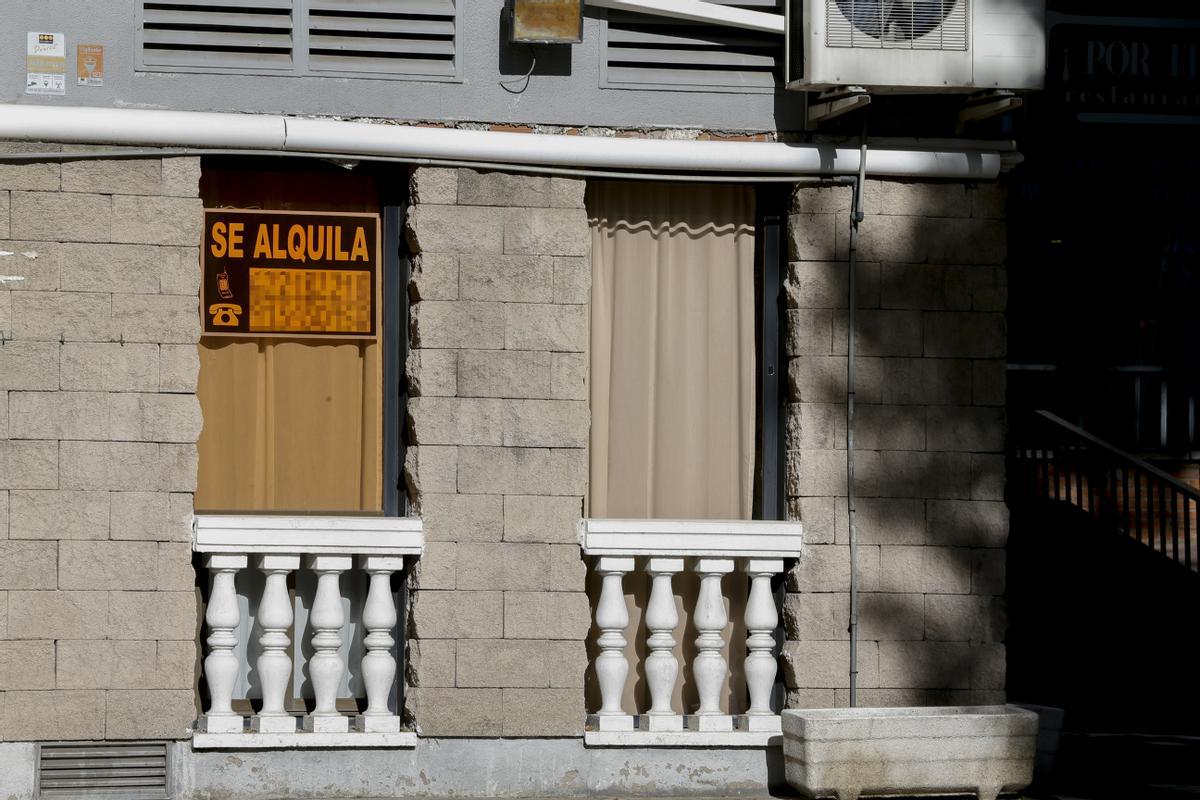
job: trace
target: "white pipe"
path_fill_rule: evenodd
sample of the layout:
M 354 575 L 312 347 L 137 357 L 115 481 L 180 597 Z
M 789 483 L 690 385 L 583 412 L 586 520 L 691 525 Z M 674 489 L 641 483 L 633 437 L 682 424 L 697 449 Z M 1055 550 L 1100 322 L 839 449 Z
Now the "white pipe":
M 750 142 L 692 141 L 568 136 L 411 127 L 305 119 L 287 119 L 286 150 L 329 151 L 355 155 L 399 155 L 458 160 L 484 159 L 519 164 L 562 164 L 583 168 L 613 168 L 664 171 L 720 171 L 799 174 L 858 174 L 860 150 L 826 145 Z M 999 171 L 999 158 L 996 153 L 934 152 L 893 150 L 869 151 L 867 169 L 875 174 L 910 177 L 959 177 L 995 178 Z
M 785 34 L 785 18 L 781 15 L 749 10 L 698 0 L 585 0 L 587 5 L 633 12 L 740 28 L 780 35 Z
M 551 165 L 581 168 L 679 172 L 711 172 L 795 175 L 854 175 L 859 171 L 859 148 L 814 144 L 661 140 L 476 131 L 262 115 L 101 108 L 0 105 L 0 138 L 40 141 L 332 153 L 349 156 L 419 158 L 526 165 Z M 867 170 L 878 176 L 979 180 L 993 180 L 1000 172 L 1000 157 L 996 151 L 873 149 L 867 155 Z
M 0 138 L 75 143 L 137 144 L 180 147 L 244 148 L 270 150 L 283 148 L 286 130 L 283 116 L 180 111 L 0 104 Z

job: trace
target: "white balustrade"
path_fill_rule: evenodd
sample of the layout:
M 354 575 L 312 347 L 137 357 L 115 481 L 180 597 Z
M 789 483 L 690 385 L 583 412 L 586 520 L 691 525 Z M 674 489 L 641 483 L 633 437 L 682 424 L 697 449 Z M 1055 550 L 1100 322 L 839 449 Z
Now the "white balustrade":
M 352 558 L 347 556 L 318 555 L 309 557 L 308 567 L 318 575 L 318 585 L 309 622 L 313 629 L 311 641 L 315 653 L 309 660 L 309 673 L 315 696 L 315 709 L 304 718 L 303 727 L 307 732 L 342 733 L 348 731 L 348 718 L 341 715 L 336 706 L 338 688 L 346 665 L 339 653 L 342 643 L 341 630 L 346 621 L 341 600 L 340 575 L 352 566 Z
M 733 729 L 732 716 L 722 713 L 720 706 L 720 692 L 728 674 L 728 663 L 721 654 L 725 641 L 722 634 L 728 622 L 721 582 L 723 576 L 734 571 L 734 560 L 726 558 L 700 558 L 695 561 L 695 570 L 700 576 L 700 586 L 693 620 L 698 633 L 695 643 L 697 654 L 692 665 L 699 698 L 699 708 L 687 719 L 687 727 L 692 730 L 707 731 L 729 731 Z
M 212 589 L 205 617 L 210 651 L 203 663 L 211 701 L 193 739 L 193 746 L 228 748 L 362 746 L 413 746 L 416 734 L 402 731 L 395 704 L 397 668 L 394 631 L 400 616 L 391 587 L 392 576 L 405 568 L 405 557 L 419 557 L 424 544 L 419 520 L 404 518 L 344 518 L 208 515 L 197 518 L 194 549 L 207 554 L 205 562 L 212 576 Z M 245 718 L 232 708 L 235 685 L 247 668 L 244 642 L 239 642 L 239 599 L 251 608 L 261 650 L 249 678 L 261 689 L 262 704 L 245 731 Z M 293 606 L 302 601 L 299 592 L 293 601 L 288 588 L 289 576 L 305 568 L 317 578 L 305 626 L 297 624 Z M 314 698 L 312 712 L 301 717 L 302 708 L 287 709 L 287 696 L 294 669 L 308 653 L 306 677 Z M 238 578 L 252 558 L 266 580 L 259 595 L 239 598 Z M 365 688 L 366 708 L 359 714 L 339 708 L 340 688 L 351 684 Z M 367 634 L 361 639 L 366 650 L 359 663 L 348 663 L 344 655 L 350 627 Z M 358 602 L 344 584 L 366 584 L 365 599 Z
M 779 623 L 779 616 L 771 586 L 772 577 L 783 572 L 783 559 L 748 559 L 743 566 L 751 581 L 745 616 L 748 654 L 744 668 L 750 701 L 749 708 L 741 720 L 741 727 L 747 730 L 778 730 L 779 721 L 770 706 L 778 665 L 774 650 L 776 629 Z
M 599 652 L 594 665 L 601 696 L 601 707 L 589 716 L 585 740 L 592 744 L 615 745 L 669 744 L 706 746 L 757 745 L 780 733 L 780 718 L 772 703 L 778 669 L 776 643 L 779 616 L 771 580 L 784 571 L 785 559 L 799 558 L 803 531 L 799 523 L 763 521 L 586 520 L 580 523 L 580 545 L 603 582 L 595 610 Z M 644 610 L 647 654 L 642 665 L 650 697 L 650 707 L 642 714 L 621 705 L 630 670 L 626 652 L 629 621 L 624 586 L 624 577 L 640 567 L 650 579 L 650 594 Z M 686 568 L 699 576 L 699 590 L 689 618 L 696 631 L 695 655 L 682 671 L 689 671 L 699 701 L 694 708 L 678 708 L 672 700 L 682 672 L 677 658 L 675 632 L 680 625 L 672 579 Z M 729 626 L 726 591 L 736 597 L 746 597 L 744 655 L 735 651 L 743 644 L 726 640 Z M 731 674 L 724 651 L 739 662 L 749 698 L 729 698 L 725 689 Z M 722 706 L 746 707 L 744 713 L 732 714 Z
M 678 731 L 683 729 L 683 717 L 672 708 L 672 697 L 679 673 L 679 665 L 674 653 L 675 641 L 673 633 L 679 621 L 672 588 L 672 577 L 683 569 L 684 560 L 680 558 L 649 558 L 645 569 L 651 577 L 651 591 L 644 620 L 650 633 L 646 641 L 650 652 L 644 665 L 652 701 L 648 712 L 639 719 L 639 727 L 652 731 Z
M 363 680 L 366 688 L 368 703 L 367 709 L 355 719 L 358 729 L 365 732 L 398 732 L 400 719 L 388 709 L 388 699 L 396 674 L 396 663 L 390 652 L 395 644 L 392 632 L 399 620 L 391 589 L 391 575 L 403 568 L 403 557 L 367 556 L 361 558 L 362 566 L 371 579 L 362 617 L 364 627 L 368 630 L 364 643 L 368 651 L 362 661 Z
M 238 642 L 234 632 L 241 620 L 235 587 L 235 574 L 247 566 L 247 556 L 240 554 L 208 555 L 206 565 L 212 573 L 212 590 L 205 617 L 210 633 L 207 640 L 210 651 L 204 662 L 210 696 L 210 708 L 201 720 L 201 729 L 208 733 L 242 732 L 244 719 L 232 709 L 232 694 L 240 662 L 233 651 Z
M 263 631 L 259 641 L 263 650 L 256 663 L 262 689 L 262 708 L 251 721 L 251 730 L 266 733 L 293 733 L 296 729 L 296 719 L 285 711 L 284 704 L 288 678 L 292 669 L 292 660 L 287 651 L 290 641 L 287 633 L 295 619 L 287 587 L 287 576 L 300 567 L 300 558 L 296 555 L 265 555 L 259 557 L 259 567 L 266 577 L 265 587 L 258 609 L 258 622 Z
M 621 710 L 621 697 L 630 666 L 624 652 L 627 642 L 622 633 L 630 622 L 623 591 L 623 576 L 634 568 L 634 559 L 621 557 L 603 557 L 598 560 L 596 569 L 602 577 L 602 588 L 595 616 L 600 633 L 597 643 L 601 651 L 596 660 L 596 673 L 602 696 L 602 704 L 595 716 L 595 725 L 599 730 L 628 731 L 633 729 L 633 716 Z

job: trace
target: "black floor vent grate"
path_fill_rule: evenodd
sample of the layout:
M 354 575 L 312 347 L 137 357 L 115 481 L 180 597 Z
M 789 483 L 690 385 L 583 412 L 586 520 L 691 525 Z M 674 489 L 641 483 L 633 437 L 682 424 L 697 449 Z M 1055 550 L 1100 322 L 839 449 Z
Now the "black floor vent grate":
M 121 798 L 125 800 L 168 800 L 169 763 L 166 743 L 141 741 L 123 743 L 105 742 L 47 743 L 39 745 L 38 772 L 39 797 L 60 800 L 94 800 L 98 798 Z

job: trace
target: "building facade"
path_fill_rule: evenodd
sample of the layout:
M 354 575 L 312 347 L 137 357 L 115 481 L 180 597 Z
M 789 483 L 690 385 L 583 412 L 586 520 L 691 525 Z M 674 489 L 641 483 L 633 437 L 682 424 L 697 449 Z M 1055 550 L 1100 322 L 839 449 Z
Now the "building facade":
M 853 371 L 858 705 L 990 704 L 1004 702 L 1006 192 L 998 142 L 885 139 L 868 157 L 857 233 L 852 232 L 859 141 L 803 128 L 805 95 L 778 88 L 783 41 L 704 23 L 588 8 L 579 45 L 509 45 L 501 5 L 281 2 L 222 12 L 197 4 L 128 2 L 91 16 L 69 3 L 17 3 L 6 38 L 29 57 L 0 67 L 0 797 L 35 798 L 71 786 L 82 758 L 122 792 L 179 798 L 758 793 L 783 783 L 778 711 L 849 704 L 851 681 L 847 373 Z M 57 51 L 33 52 L 39 33 L 65 38 L 63 92 L 54 81 Z

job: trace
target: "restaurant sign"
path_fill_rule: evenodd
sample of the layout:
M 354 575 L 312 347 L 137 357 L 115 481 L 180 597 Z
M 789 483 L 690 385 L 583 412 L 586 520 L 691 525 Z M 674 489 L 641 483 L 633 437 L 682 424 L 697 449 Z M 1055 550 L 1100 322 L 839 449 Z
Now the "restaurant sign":
M 378 214 L 249 210 L 243 209 L 206 209 L 202 253 L 201 310 L 204 336 L 373 338 L 377 335 L 379 232 Z
M 1163 20 L 1128 17 L 1096 17 L 1050 14 L 1048 100 L 1079 122 L 1134 122 L 1142 124 L 1200 124 L 1200 26 L 1193 22 L 1187 25 L 1165 25 Z

